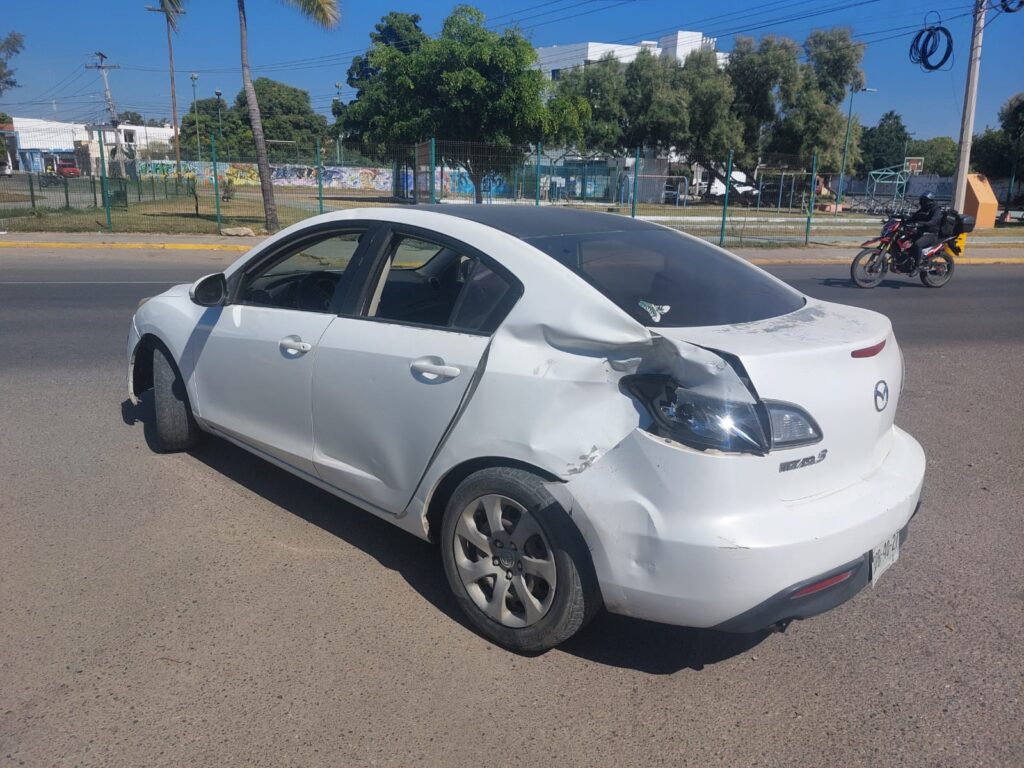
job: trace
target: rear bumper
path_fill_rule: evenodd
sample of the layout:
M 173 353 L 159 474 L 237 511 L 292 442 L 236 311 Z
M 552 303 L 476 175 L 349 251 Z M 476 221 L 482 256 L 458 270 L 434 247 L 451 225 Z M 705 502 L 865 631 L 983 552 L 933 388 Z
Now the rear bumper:
M 734 633 L 752 633 L 773 626 L 784 626 L 791 621 L 813 617 L 839 606 L 852 598 L 871 582 L 872 555 L 870 551 L 853 561 L 788 587 L 760 604 L 737 616 L 713 627 L 715 630 Z M 799 596 L 800 591 L 810 586 L 846 574 L 850 575 L 842 581 L 806 596 Z M 908 537 L 909 523 L 900 530 L 900 548 Z M 914 514 L 921 507 L 919 502 Z
M 749 478 L 742 459 L 730 460 L 728 473 L 709 471 L 709 463 L 726 460 L 670 446 L 639 429 L 594 465 L 565 484 L 551 484 L 552 492 L 570 511 L 590 549 L 605 605 L 612 612 L 674 625 L 749 631 L 787 619 L 814 615 L 850 599 L 870 578 L 870 550 L 906 527 L 918 505 L 925 469 L 924 451 L 910 435 L 893 426 L 889 451 L 876 469 L 845 489 L 791 503 L 765 497 L 761 484 Z M 824 590 L 795 608 L 781 602 L 795 591 L 826 576 L 857 566 L 845 585 Z

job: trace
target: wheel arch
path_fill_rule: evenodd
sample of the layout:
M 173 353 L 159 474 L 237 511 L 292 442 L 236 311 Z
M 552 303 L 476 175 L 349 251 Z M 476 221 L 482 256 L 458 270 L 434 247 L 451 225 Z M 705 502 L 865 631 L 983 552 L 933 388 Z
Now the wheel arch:
M 480 470 L 498 467 L 506 467 L 520 469 L 534 474 L 549 482 L 561 482 L 558 478 L 550 472 L 530 463 L 506 457 L 494 456 L 487 456 L 467 460 L 453 466 L 434 484 L 424 508 L 424 525 L 429 541 L 437 543 L 442 521 L 447 504 L 452 495 L 461 483 L 472 474 Z
M 150 331 L 142 335 L 132 351 L 129 368 L 130 393 L 134 399 L 153 386 L 153 359 L 152 352 L 159 346 L 169 353 L 172 359 L 176 359 L 173 352 L 163 339 Z

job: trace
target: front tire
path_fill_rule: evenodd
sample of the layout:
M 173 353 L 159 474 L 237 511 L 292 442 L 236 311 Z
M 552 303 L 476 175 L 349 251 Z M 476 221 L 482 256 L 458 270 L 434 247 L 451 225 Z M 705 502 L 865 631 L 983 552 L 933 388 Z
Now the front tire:
M 944 286 L 952 277 L 954 269 L 954 261 L 947 253 L 939 253 L 932 256 L 925 268 L 919 273 L 920 280 L 926 287 L 937 288 Z
M 441 530 L 441 546 L 444 569 L 456 600 L 474 628 L 491 641 L 517 652 L 545 652 L 572 636 L 588 622 L 601 606 L 600 592 L 589 553 L 576 526 L 544 486 L 541 478 L 524 470 L 500 467 L 481 470 L 462 481 L 448 502 Z
M 153 382 L 156 431 L 156 445 L 161 452 L 175 452 L 191 449 L 199 443 L 202 433 L 192 413 L 184 381 L 169 352 L 162 346 L 157 345 L 153 350 Z
M 867 289 L 875 287 L 881 283 L 884 278 L 888 268 L 886 253 L 878 249 L 864 249 L 853 260 L 850 270 L 851 278 L 858 287 Z

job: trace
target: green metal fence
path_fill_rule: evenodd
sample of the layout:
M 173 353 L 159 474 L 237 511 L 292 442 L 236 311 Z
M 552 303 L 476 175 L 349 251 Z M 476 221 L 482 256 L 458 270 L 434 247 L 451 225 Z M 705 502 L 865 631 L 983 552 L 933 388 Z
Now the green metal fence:
M 355 207 L 417 203 L 567 206 L 636 217 L 663 224 L 723 245 L 784 245 L 858 237 L 878 227 L 874 216 L 814 216 L 817 197 L 828 188 L 818 176 L 813 156 L 810 163 L 794 157 L 765 158 L 753 168 L 742 167 L 730 151 L 719 157 L 666 155 L 640 148 L 613 154 L 534 145 L 506 146 L 429 139 L 414 145 L 372 145 L 323 140 L 304 147 L 293 142 L 270 142 L 271 176 L 280 227 L 316 214 Z M 110 162 L 110 140 L 98 136 L 83 163 L 81 148 L 76 149 L 78 175 L 68 171 L 68 160 L 55 157 L 51 165 L 0 179 L 0 229 L 31 231 L 88 231 L 188 233 L 265 232 L 264 205 L 255 157 L 229 148 L 229 158 L 217 153 L 216 135 L 201 142 L 203 157 L 196 161 L 194 145 L 179 165 L 172 157 L 137 154 L 126 163 Z

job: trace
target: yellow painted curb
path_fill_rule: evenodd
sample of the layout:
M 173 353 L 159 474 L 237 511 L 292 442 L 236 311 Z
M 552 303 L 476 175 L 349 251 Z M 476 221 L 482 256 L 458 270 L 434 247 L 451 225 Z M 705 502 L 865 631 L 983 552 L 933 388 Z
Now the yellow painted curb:
M 121 243 L 87 242 L 8 241 L 0 240 L 0 248 L 76 249 L 123 250 L 176 250 L 246 252 L 253 246 L 245 245 L 217 244 L 182 243 Z

